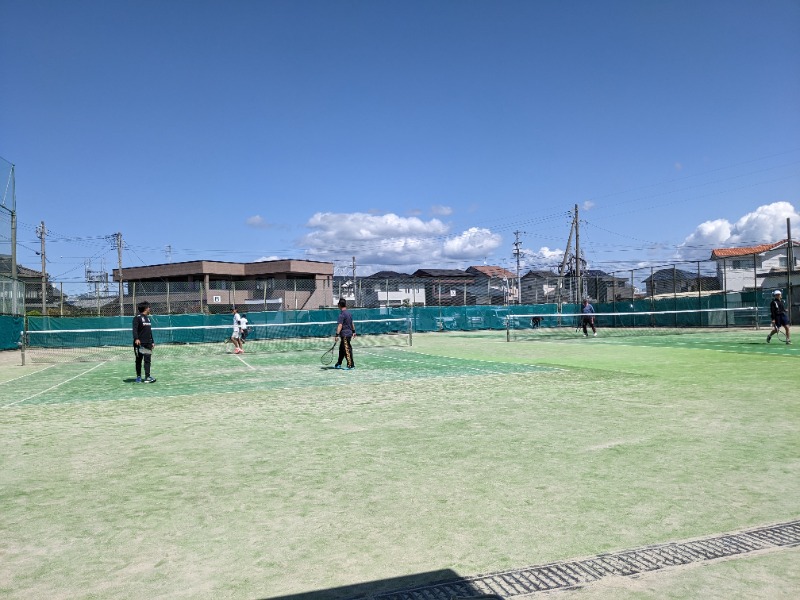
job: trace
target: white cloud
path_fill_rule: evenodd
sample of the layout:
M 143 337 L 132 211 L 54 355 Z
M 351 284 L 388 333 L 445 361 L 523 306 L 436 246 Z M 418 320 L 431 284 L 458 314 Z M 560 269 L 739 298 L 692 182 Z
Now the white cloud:
M 395 214 L 373 215 L 362 213 L 315 213 L 305 225 L 312 230 L 298 241 L 309 257 L 318 260 L 346 260 L 355 255 L 359 264 L 377 266 L 391 266 L 415 269 L 423 266 L 436 267 L 446 267 L 456 261 L 483 258 L 499 247 L 502 242 L 501 236 L 483 228 L 471 228 L 458 234 L 450 234 L 449 226 L 435 218 L 426 221 L 414 216 L 402 217 Z
M 556 270 L 563 258 L 564 253 L 563 249 L 551 249 L 545 246 L 538 250 L 526 249 L 521 250 L 523 252 L 525 269 L 544 270 L 551 269 Z
M 777 202 L 768 205 L 764 205 L 738 219 L 735 223 L 731 223 L 726 219 L 722 218 L 702 223 L 690 234 L 678 248 L 678 257 L 687 260 L 704 260 L 708 258 L 712 249 L 716 248 L 746 246 L 775 242 L 786 238 L 786 219 L 790 218 L 794 222 L 800 222 L 800 215 L 790 202 Z
M 489 230 L 484 228 L 477 228 L 473 227 L 459 235 L 446 240 L 443 246 L 443 256 L 457 259 L 483 257 L 492 252 L 501 245 L 502 239 L 500 235 L 493 233 Z
M 272 255 L 274 256 L 264 256 L 257 259 L 253 262 L 261 262 L 277 260 L 282 260 L 281 257 L 276 256 Z
M 564 249 L 554 249 L 552 250 L 547 247 L 542 247 L 537 251 L 532 254 L 535 256 L 547 260 L 551 260 L 555 259 L 562 260 L 564 253 Z
M 592 209 L 595 205 L 594 201 L 588 200 L 583 203 L 582 208 L 583 210 L 587 211 Z
M 264 218 L 259 215 L 255 215 L 247 218 L 246 223 L 248 226 L 256 228 L 268 228 L 269 224 Z
M 449 216 L 453 214 L 453 210 L 451 207 L 440 205 L 433 205 L 431 208 L 431 214 L 438 216 Z

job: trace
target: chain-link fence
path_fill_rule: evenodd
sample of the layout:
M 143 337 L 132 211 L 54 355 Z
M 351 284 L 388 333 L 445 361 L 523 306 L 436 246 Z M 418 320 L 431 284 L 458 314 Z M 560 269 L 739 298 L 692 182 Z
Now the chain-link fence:
M 25 284 L 21 281 L 0 276 L 0 315 L 8 315 L 17 316 L 25 314 Z
M 769 305 L 763 290 L 783 289 L 786 299 L 800 300 L 793 292 L 786 270 L 759 268 L 758 254 L 729 260 L 692 262 L 608 272 L 593 270 L 560 276 L 552 271 L 532 270 L 519 277 L 499 278 L 452 270 L 445 277 L 386 277 L 373 275 L 355 278 L 335 275 L 332 279 L 228 279 L 192 280 L 127 281 L 123 283 L 121 292 L 96 290 L 86 294 L 65 294 L 63 284 L 48 284 L 46 310 L 47 316 L 103 316 L 134 315 L 139 302 L 148 300 L 155 314 L 211 314 L 228 312 L 233 307 L 254 312 L 313 310 L 333 306 L 343 297 L 350 307 L 363 308 L 541 305 L 579 303 L 584 297 L 596 304 L 617 305 L 672 300 L 676 305 L 701 307 L 709 294 L 725 296 L 724 305 Z M 28 310 L 41 310 L 41 299 L 27 298 Z M 39 286 L 29 286 L 34 294 L 41 294 Z M 800 277 L 800 271 L 794 270 L 793 277 Z

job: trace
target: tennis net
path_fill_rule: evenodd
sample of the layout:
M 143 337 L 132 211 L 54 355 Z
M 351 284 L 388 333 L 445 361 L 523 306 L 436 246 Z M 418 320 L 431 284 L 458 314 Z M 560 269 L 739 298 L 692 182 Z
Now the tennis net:
M 655 311 L 639 311 L 589 314 L 600 337 L 612 336 L 625 337 L 639 335 L 674 335 L 712 331 L 731 331 L 747 329 L 759 329 L 759 311 L 755 307 Z M 583 324 L 585 315 L 581 313 L 533 313 L 510 315 L 506 317 L 506 340 L 511 341 L 538 339 L 549 337 L 558 337 L 565 338 L 584 337 Z M 587 336 L 593 336 L 591 325 L 587 322 Z
M 29 330 L 24 333 L 24 354 L 33 362 L 103 361 L 129 358 L 133 357 L 131 327 L 94 329 L 63 329 Z M 337 321 L 318 322 L 249 324 L 244 346 L 246 352 L 279 352 L 309 350 L 320 350 L 329 346 L 337 327 Z M 194 353 L 232 353 L 234 348 L 230 341 L 232 330 L 231 325 L 199 325 L 195 326 L 154 326 L 152 330 L 158 355 L 190 356 Z M 353 343 L 354 347 L 404 346 L 412 343 L 411 322 L 406 318 L 354 320 L 357 333 Z

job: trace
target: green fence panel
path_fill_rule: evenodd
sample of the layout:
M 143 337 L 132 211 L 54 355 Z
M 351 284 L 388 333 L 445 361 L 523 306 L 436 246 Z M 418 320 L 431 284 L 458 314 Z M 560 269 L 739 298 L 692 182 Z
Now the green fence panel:
M 0 350 L 7 350 L 18 349 L 19 345 L 20 337 L 24 324 L 23 318 L 19 316 L 0 315 Z

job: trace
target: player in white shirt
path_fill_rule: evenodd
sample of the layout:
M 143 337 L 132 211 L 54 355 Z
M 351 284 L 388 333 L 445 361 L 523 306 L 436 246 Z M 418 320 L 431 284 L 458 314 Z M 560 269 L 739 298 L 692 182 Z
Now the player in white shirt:
M 246 340 L 248 333 L 248 322 L 246 314 L 241 315 L 239 324 L 240 330 L 240 341 L 243 349 L 243 345 Z
M 242 343 L 241 338 L 240 322 L 241 318 L 236 308 L 232 308 L 233 318 L 233 332 L 231 336 L 231 340 L 234 345 L 234 353 L 239 354 L 243 353 Z

